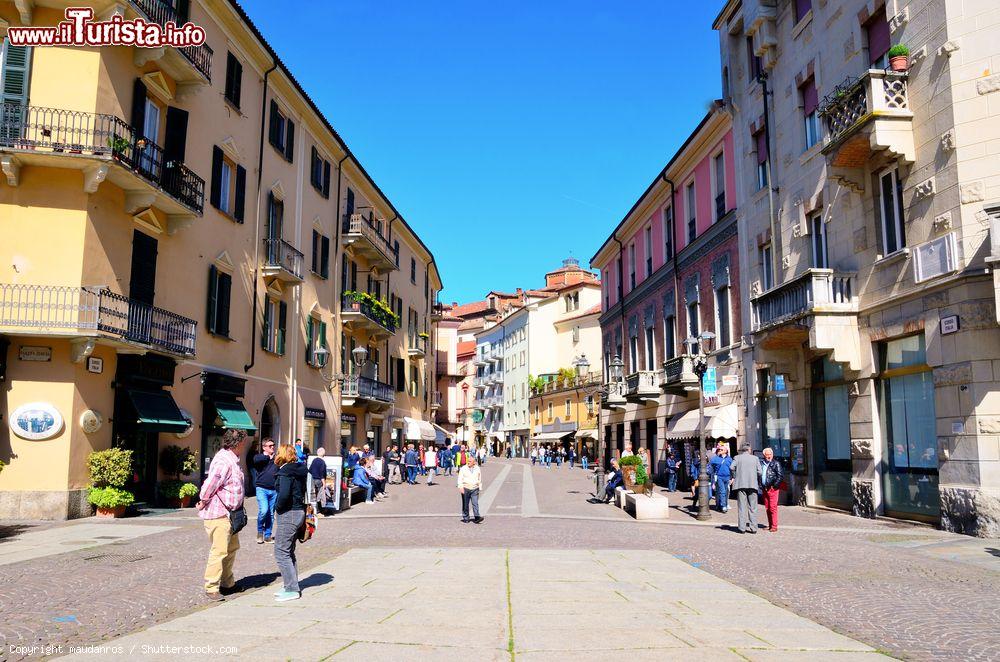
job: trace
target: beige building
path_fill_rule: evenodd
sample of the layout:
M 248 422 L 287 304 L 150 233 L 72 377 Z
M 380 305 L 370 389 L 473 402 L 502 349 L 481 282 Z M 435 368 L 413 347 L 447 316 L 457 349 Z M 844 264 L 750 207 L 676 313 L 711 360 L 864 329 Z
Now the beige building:
M 177 444 L 197 450 L 204 471 L 226 428 L 243 428 L 255 436 L 339 451 L 340 442 L 385 444 L 390 438 L 425 434 L 431 419 L 434 363 L 425 357 L 432 328 L 431 306 L 442 285 L 431 253 L 384 195 L 235 2 L 193 2 L 180 5 L 207 34 L 206 45 L 182 49 L 14 47 L 5 39 L 0 50 L 0 171 L 0 382 L 0 457 L 7 465 L 0 475 L 0 517 L 61 518 L 90 514 L 85 498 L 87 453 L 115 446 L 134 450 L 136 483 L 131 487 L 142 501 L 151 499 L 161 475 L 156 458 L 164 445 Z M 0 37 L 17 25 L 52 26 L 62 19 L 67 2 L 0 2 Z M 95 5 L 97 15 L 182 20 L 168 5 L 136 0 Z
M 1000 14 L 995 3 L 935 0 L 730 0 L 713 24 L 720 36 L 724 102 L 732 116 L 737 168 L 738 219 L 743 282 L 751 302 L 745 309 L 747 436 L 756 446 L 773 446 L 791 471 L 789 500 L 844 509 L 863 517 L 886 515 L 938 522 L 944 529 L 984 536 L 1000 534 L 1000 345 L 993 266 L 1000 199 L 1000 76 L 994 73 L 1000 60 Z M 890 60 L 901 44 L 909 50 L 908 66 Z

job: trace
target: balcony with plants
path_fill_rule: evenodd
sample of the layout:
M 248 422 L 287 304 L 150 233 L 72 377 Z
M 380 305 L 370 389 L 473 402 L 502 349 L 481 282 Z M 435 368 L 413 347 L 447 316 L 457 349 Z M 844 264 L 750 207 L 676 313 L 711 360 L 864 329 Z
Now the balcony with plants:
M 21 167 L 30 166 L 77 169 L 83 171 L 83 188 L 93 194 L 106 179 L 124 190 L 126 212 L 135 213 L 154 206 L 163 211 L 169 219 L 191 218 L 202 213 L 204 198 L 204 181 L 182 162 L 166 159 L 164 149 L 117 116 L 13 103 L 0 103 L 0 168 L 11 186 L 19 185 Z M 173 227 L 161 228 L 170 232 Z
M 366 292 L 347 291 L 342 295 L 341 312 L 343 326 L 352 333 L 360 331 L 367 332 L 371 338 L 382 339 L 392 336 L 396 331 L 400 322 L 399 316 L 394 313 L 386 301 Z

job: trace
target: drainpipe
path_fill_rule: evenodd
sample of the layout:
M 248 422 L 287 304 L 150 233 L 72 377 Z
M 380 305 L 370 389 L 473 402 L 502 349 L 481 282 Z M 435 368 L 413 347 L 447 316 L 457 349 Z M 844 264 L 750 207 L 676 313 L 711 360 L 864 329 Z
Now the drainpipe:
M 676 326 L 677 314 L 677 304 L 679 300 L 678 257 L 677 259 L 678 252 L 676 244 L 676 209 L 675 200 L 676 190 L 674 181 L 666 176 L 666 169 L 661 173 L 661 177 L 670 187 L 670 196 L 671 214 L 673 222 L 670 229 L 673 233 L 671 240 L 672 254 L 671 258 L 673 266 L 674 301 L 675 305 L 674 316 L 674 323 Z M 676 327 L 675 325 L 674 336 L 674 340 L 676 344 Z
M 249 372 L 255 364 L 256 348 L 256 336 L 257 324 L 256 317 L 258 310 L 258 282 L 259 278 L 261 197 L 262 169 L 264 136 L 266 121 L 268 83 L 269 76 L 277 67 L 277 63 L 272 59 L 272 65 L 263 75 L 263 88 L 257 171 L 257 206 L 255 222 L 253 287 L 251 327 L 251 353 L 249 363 L 244 365 L 244 373 Z
M 759 80 L 762 86 L 763 106 L 765 141 L 768 153 L 766 162 L 769 212 L 769 226 L 771 237 L 772 254 L 771 259 L 771 266 L 773 281 L 777 280 L 779 272 L 777 267 L 778 263 L 778 250 L 780 246 L 779 238 L 776 229 L 773 179 L 771 165 L 771 150 L 770 119 L 768 97 L 773 96 L 773 92 L 768 89 L 768 78 L 766 73 L 762 72 L 759 76 Z
M 398 213 L 397 213 L 388 221 L 387 228 L 387 240 L 391 248 L 391 231 L 393 222 L 399 218 Z M 386 275 L 386 290 L 387 300 L 391 299 L 390 294 L 391 275 L 392 271 L 391 268 Z M 385 340 L 385 350 L 387 361 L 390 359 L 391 355 L 389 347 L 390 337 Z M 390 370 L 389 363 L 386 363 L 387 368 L 387 384 L 389 375 L 388 372 Z M 400 326 L 402 322 L 402 317 L 401 315 Z

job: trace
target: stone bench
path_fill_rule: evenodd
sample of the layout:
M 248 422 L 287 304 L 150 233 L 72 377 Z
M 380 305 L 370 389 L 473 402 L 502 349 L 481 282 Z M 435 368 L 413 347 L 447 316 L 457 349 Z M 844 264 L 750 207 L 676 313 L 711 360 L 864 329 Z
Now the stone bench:
M 633 495 L 634 493 L 626 490 L 620 486 L 615 489 L 615 495 L 614 502 L 615 506 L 623 509 L 625 508 L 626 500 L 627 495 Z
M 632 492 L 628 492 L 624 494 L 625 504 L 623 509 L 637 520 L 656 520 L 669 518 L 669 500 L 665 495 L 655 492 L 649 495 L 638 495 Z

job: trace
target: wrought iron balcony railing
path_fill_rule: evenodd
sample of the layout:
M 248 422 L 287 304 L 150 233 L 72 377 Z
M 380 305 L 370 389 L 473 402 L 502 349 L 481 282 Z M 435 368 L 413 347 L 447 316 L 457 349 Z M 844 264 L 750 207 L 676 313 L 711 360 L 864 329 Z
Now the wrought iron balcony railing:
M 342 229 L 345 240 L 360 236 L 373 248 L 386 263 L 390 263 L 395 266 L 398 261 L 398 251 L 391 246 L 388 240 L 380 231 L 372 221 L 359 212 L 344 216 Z
M 907 87 L 907 74 L 873 69 L 856 78 L 849 79 L 834 88 L 833 92 L 824 98 L 819 110 L 826 123 L 830 143 L 836 143 L 857 129 L 867 120 L 880 114 L 909 114 Z
M 176 355 L 191 356 L 195 354 L 197 322 L 150 304 L 141 302 L 100 287 L 50 286 L 18 284 L 0 284 L 0 327 L 11 327 L 23 333 L 37 333 L 47 335 L 87 335 L 104 336 L 130 343 L 146 346 Z
M 164 26 L 169 22 L 178 23 L 178 17 L 174 7 L 162 0 L 131 0 L 132 4 L 140 10 L 152 22 Z M 182 47 L 177 49 L 194 67 L 200 73 L 210 82 L 213 51 L 206 43 L 199 46 Z
M 273 238 L 264 238 L 266 267 L 279 268 L 300 281 L 302 277 L 302 267 L 304 259 L 303 253 L 299 251 L 283 239 Z
M 369 400 L 384 403 L 395 403 L 395 391 L 391 385 L 370 378 L 357 375 L 350 375 L 344 381 L 342 389 L 342 398 L 349 398 Z
M 91 113 L 8 103 L 4 103 L 0 108 L 0 147 L 27 152 L 76 156 L 83 155 L 110 158 L 177 200 L 197 213 L 202 213 L 204 198 L 204 181 L 181 162 L 164 160 L 163 148 L 143 136 L 133 127 L 114 115 Z
M 808 270 L 800 276 L 768 291 L 751 300 L 754 333 L 783 324 L 815 312 L 857 312 L 857 306 L 853 282 L 856 274 L 835 272 L 830 269 L 814 269 Z
M 359 313 L 382 328 L 390 334 L 395 333 L 397 327 L 394 319 L 389 313 L 378 308 L 369 302 L 362 299 L 356 299 L 349 295 L 342 296 L 341 309 L 342 313 Z

